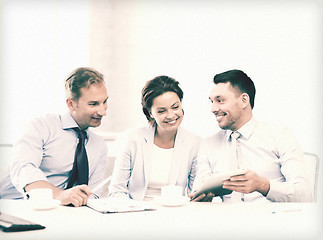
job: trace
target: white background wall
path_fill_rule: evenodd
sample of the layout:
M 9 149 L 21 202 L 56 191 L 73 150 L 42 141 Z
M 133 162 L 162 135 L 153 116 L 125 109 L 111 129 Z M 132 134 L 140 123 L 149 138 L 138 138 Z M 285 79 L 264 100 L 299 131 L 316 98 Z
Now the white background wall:
M 321 89 L 323 56 L 322 51 L 322 1 L 309 0 L 297 1 L 213 1 L 209 0 L 191 1 L 154 1 L 142 0 L 106 1 L 98 0 L 80 1 L 1 0 L 1 72 L 1 134 L 0 143 L 9 143 L 14 141 L 26 119 L 42 113 L 64 111 L 65 107 L 63 86 L 65 77 L 75 68 L 81 66 L 92 66 L 104 74 L 108 83 L 110 99 L 108 116 L 98 130 L 102 132 L 119 132 L 131 127 L 144 126 L 146 122 L 140 106 L 140 92 L 145 82 L 158 75 L 166 74 L 180 81 L 184 94 L 183 104 L 185 111 L 183 126 L 202 136 L 210 135 L 218 130 L 217 124 L 210 111 L 208 96 L 213 76 L 217 73 L 236 68 L 244 71 L 254 80 L 257 90 L 254 113 L 258 120 L 282 123 L 291 127 L 305 151 L 317 153 L 323 160 L 320 136 L 322 132 Z

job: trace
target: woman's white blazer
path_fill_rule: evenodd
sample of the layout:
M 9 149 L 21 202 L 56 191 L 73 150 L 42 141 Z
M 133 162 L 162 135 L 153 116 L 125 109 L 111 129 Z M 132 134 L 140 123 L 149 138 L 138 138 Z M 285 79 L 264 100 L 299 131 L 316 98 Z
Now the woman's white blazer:
M 133 129 L 126 131 L 119 153 L 116 159 L 111 182 L 109 189 L 109 196 L 114 196 L 127 195 L 131 198 L 137 200 L 143 200 L 145 196 L 150 177 L 151 161 L 151 157 L 154 141 L 155 127 L 148 127 Z M 174 147 L 173 156 L 168 183 L 170 185 L 178 185 L 183 187 L 183 194 L 188 193 L 192 190 L 192 188 L 196 173 L 197 157 L 200 141 L 199 137 L 180 127 L 179 127 L 176 135 Z

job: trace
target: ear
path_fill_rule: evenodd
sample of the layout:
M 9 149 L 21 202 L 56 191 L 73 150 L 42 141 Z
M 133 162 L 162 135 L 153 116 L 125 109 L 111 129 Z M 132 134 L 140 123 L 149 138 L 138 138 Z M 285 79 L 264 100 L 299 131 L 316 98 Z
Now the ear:
M 154 118 L 152 114 L 150 110 L 149 112 L 149 116 L 150 114 L 151 119 L 155 119 Z
M 244 108 L 248 106 L 249 104 L 249 95 L 247 93 L 243 93 L 242 95 L 241 93 L 241 98 L 242 108 Z
M 74 111 L 75 106 L 75 102 L 70 98 L 67 98 L 66 101 L 67 107 L 68 107 L 70 111 Z

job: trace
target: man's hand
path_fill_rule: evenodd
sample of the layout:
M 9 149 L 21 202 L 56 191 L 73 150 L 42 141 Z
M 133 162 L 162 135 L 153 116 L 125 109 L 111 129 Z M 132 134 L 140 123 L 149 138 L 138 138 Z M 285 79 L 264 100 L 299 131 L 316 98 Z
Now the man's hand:
M 55 190 L 57 191 L 53 191 L 53 195 L 55 199 L 57 199 L 61 201 L 62 205 L 67 205 L 71 204 L 76 207 L 77 207 L 88 204 L 87 203 L 88 198 L 91 194 L 91 192 L 90 188 L 86 185 L 78 185 L 76 186 L 66 190 L 58 189 Z
M 189 196 L 187 197 L 191 198 L 191 201 L 194 202 L 211 202 L 214 196 L 214 194 L 212 193 L 204 194 L 198 195 L 200 196 L 195 197 L 195 193 L 191 193 L 187 195 Z
M 27 192 L 35 188 L 48 188 L 52 189 L 53 193 L 53 198 L 56 199 L 60 200 L 62 205 L 67 205 L 71 204 L 76 207 L 82 206 L 87 204 L 87 200 L 90 195 L 92 194 L 90 188 L 86 185 L 78 185 L 72 188 L 65 190 L 56 187 L 50 183 L 46 181 L 37 181 L 30 184 L 26 185 L 25 190 Z
M 223 188 L 229 189 L 230 190 L 247 194 L 256 191 L 260 192 L 263 196 L 266 196 L 268 192 L 270 187 L 270 183 L 269 180 L 263 177 L 259 176 L 253 171 L 248 170 L 245 174 L 237 176 L 233 176 L 229 178 L 231 179 L 223 182 Z

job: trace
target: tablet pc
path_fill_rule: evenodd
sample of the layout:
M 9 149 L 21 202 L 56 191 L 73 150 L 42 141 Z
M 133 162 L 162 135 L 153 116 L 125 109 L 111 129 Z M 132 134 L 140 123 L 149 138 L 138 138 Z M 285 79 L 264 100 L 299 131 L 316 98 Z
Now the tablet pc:
M 13 215 L 8 214 L 1 212 L 0 213 L 0 229 L 4 232 L 14 232 L 23 231 L 36 230 L 43 229 L 46 227 L 36 223 L 32 222 L 28 220 L 17 217 Z
M 226 189 L 222 187 L 223 180 L 224 181 L 230 179 L 230 177 L 245 174 L 247 170 L 245 169 L 238 169 L 228 172 L 215 173 L 206 177 L 203 183 L 200 185 L 195 194 L 195 198 L 204 193 L 208 193 L 212 192 L 215 196 L 221 196 L 229 194 L 233 193 L 232 192 L 232 190 Z

